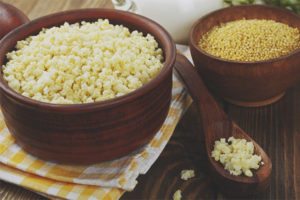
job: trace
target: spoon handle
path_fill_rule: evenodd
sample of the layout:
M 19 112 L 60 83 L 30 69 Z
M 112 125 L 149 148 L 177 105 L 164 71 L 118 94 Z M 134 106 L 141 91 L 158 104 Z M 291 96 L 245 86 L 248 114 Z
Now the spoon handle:
M 192 65 L 183 55 L 177 54 L 175 68 L 175 72 L 177 76 L 185 85 L 197 106 L 200 116 L 201 116 L 203 132 L 205 137 L 206 149 L 210 166 L 212 177 L 219 186 L 220 190 L 232 196 L 243 196 L 255 194 L 263 190 L 268 186 L 272 169 L 272 164 L 270 159 L 260 146 L 241 129 L 227 116 L 214 99 L 205 86 L 200 76 Z M 252 141 L 255 147 L 255 154 L 262 156 L 262 159 L 265 164 L 256 172 L 254 177 L 236 176 L 231 175 L 218 163 L 212 158 L 211 153 L 215 140 L 222 138 L 228 138 L 229 136 L 233 136 L 237 138 L 243 138 L 248 141 Z
M 177 72 L 178 77 L 185 85 L 189 93 L 196 104 L 202 119 L 202 122 L 209 124 L 224 120 L 226 118 L 226 114 L 224 112 L 219 106 L 212 96 L 209 92 L 197 71 L 186 57 L 178 53 L 176 59 L 175 68 L 175 72 Z

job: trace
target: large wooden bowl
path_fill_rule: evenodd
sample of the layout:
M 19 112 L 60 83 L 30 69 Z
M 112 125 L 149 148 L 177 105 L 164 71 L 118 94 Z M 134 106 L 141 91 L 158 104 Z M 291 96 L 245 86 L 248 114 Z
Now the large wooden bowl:
M 300 31 L 300 16 L 288 10 L 272 6 L 262 5 L 248 5 L 242 6 L 230 7 L 218 10 L 207 15 L 195 22 L 190 31 L 190 49 L 195 66 L 205 82 L 208 88 L 215 94 L 232 103 L 243 106 L 257 106 L 266 105 L 275 102 L 283 96 L 287 88 L 293 85 L 300 77 L 300 50 L 295 51 L 285 56 L 270 60 L 255 62 L 241 62 L 222 59 L 211 55 L 203 51 L 198 45 L 201 36 L 215 26 L 224 23 L 244 18 L 247 19 L 270 19 L 287 24 L 293 27 L 297 27 Z
M 0 63 L 1 67 L 6 61 L 6 54 L 13 49 L 17 42 L 31 35 L 37 34 L 44 27 L 49 27 L 61 25 L 65 22 L 73 23 L 81 21 L 95 21 L 99 18 L 108 18 L 112 24 L 122 24 L 132 30 L 138 30 L 144 33 L 151 33 L 157 40 L 164 53 L 164 66 L 160 73 L 147 84 L 133 92 L 126 95 L 102 102 L 69 105 L 44 103 L 22 96 L 11 89 L 3 78 L 1 69 L 0 84 L 2 110 L 8 128 L 18 143 L 27 151 L 43 159 L 67 163 L 90 163 L 114 159 L 130 153 L 148 142 L 160 128 L 166 117 L 170 105 L 172 84 L 172 68 L 175 62 L 176 50 L 170 35 L 158 24 L 144 17 L 126 12 L 107 9 L 82 9 L 57 13 L 34 20 L 18 28 L 6 36 L 0 43 Z

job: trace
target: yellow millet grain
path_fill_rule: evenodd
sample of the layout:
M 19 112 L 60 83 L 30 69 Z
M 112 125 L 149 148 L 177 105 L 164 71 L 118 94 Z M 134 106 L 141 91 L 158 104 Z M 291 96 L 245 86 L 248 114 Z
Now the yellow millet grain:
M 107 100 L 127 94 L 141 87 L 147 83 L 159 73 L 163 66 L 163 54 L 162 49 L 158 47 L 158 44 L 153 35 L 148 34 L 144 37 L 143 33 L 136 30 L 130 32 L 128 28 L 122 25 L 116 25 L 110 24 L 108 19 L 99 19 L 95 22 L 84 22 L 72 24 L 65 23 L 59 27 L 52 27 L 47 29 L 43 29 L 39 34 L 28 37 L 24 40 L 18 41 L 15 50 L 7 54 L 8 62 L 2 66 L 3 72 L 3 77 L 11 88 L 22 95 L 42 102 L 58 104 L 75 104 L 88 103 Z
M 280 57 L 288 54 L 296 50 L 300 47 L 300 34 L 298 29 L 279 22 L 275 22 L 274 20 L 263 20 L 253 19 L 249 20 L 243 19 L 225 23 L 214 27 L 209 31 L 203 35 L 198 44 L 205 52 L 220 58 L 237 61 L 262 61 Z

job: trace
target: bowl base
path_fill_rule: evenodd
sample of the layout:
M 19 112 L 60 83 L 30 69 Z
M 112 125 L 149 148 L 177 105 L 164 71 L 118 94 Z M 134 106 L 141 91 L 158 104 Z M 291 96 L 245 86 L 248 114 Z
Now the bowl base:
M 261 101 L 252 102 L 242 101 L 233 100 L 228 98 L 224 98 L 224 100 L 228 102 L 239 106 L 248 107 L 255 107 L 268 105 L 273 103 L 277 101 L 282 98 L 285 94 L 285 92 L 282 93 L 274 97 Z

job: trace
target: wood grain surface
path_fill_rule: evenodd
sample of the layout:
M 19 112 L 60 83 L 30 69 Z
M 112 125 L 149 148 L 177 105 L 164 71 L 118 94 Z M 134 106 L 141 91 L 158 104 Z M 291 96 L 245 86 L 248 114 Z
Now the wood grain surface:
M 229 104 L 217 99 L 224 110 L 239 126 L 260 144 L 271 158 L 273 165 L 273 169 L 271 177 L 271 185 L 266 191 L 255 197 L 249 197 L 249 199 L 300 199 L 300 100 L 300 81 L 288 90 L 285 96 L 278 102 L 268 106 L 253 108 L 245 108 Z M 182 190 L 183 199 L 230 199 L 220 193 L 218 189 L 212 181 L 207 170 L 207 161 L 205 155 L 205 147 L 202 132 L 201 122 L 196 111 L 196 107 L 193 103 L 181 120 L 176 129 L 173 136 L 160 157 L 147 174 L 139 177 L 137 186 L 133 192 L 126 193 L 121 199 L 172 199 L 173 193 L 178 189 Z M 4 0 L 5 2 L 10 3 L 20 9 L 32 19 L 51 13 L 63 10 L 90 7 L 101 7 L 112 8 L 111 0 Z M 0 182 L 0 199 L 43 199 L 45 198 L 25 189 L 4 182 Z M 180 171 L 184 169 L 195 169 L 196 177 L 186 181 L 180 180 Z

